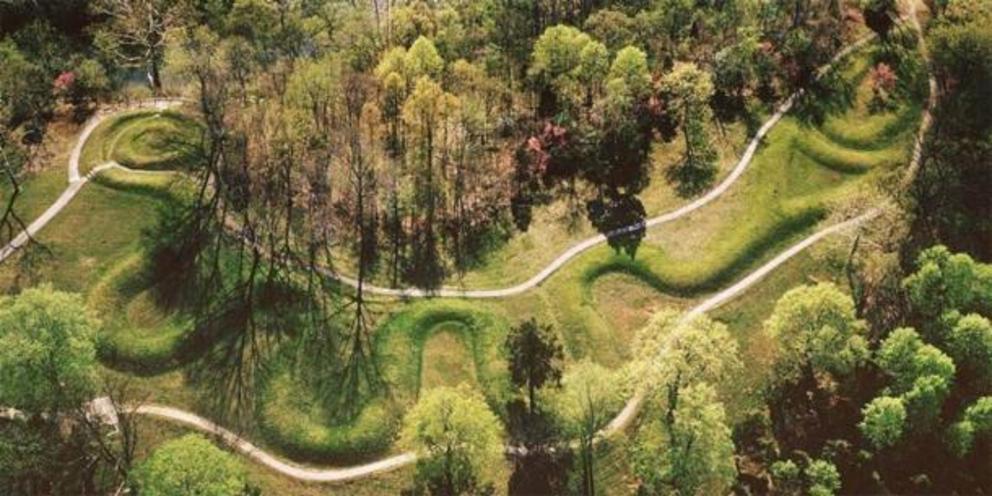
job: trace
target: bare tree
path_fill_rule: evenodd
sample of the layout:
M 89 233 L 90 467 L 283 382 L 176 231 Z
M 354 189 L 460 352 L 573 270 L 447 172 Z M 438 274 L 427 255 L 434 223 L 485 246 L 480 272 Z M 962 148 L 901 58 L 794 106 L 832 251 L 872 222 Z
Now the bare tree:
M 97 43 L 99 47 L 125 65 L 146 68 L 149 85 L 156 91 L 162 90 L 160 70 L 164 57 L 166 32 L 179 24 L 183 16 L 184 6 L 182 1 L 170 0 L 96 0 L 90 5 L 94 13 L 107 18 L 106 22 L 97 33 Z

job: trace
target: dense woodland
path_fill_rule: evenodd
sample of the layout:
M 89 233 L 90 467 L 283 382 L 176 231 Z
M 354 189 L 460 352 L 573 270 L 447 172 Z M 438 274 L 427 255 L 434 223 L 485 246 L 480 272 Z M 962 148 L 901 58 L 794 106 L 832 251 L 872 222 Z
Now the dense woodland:
M 876 105 L 883 108 L 898 96 L 925 101 L 926 73 L 935 74 L 939 95 L 918 171 L 907 188 L 882 183 L 887 213 L 851 241 L 843 286 L 827 283 L 799 286 L 782 295 L 760 331 L 776 346 L 771 364 L 744 364 L 727 326 L 705 317 L 684 323 L 674 311 L 661 312 L 638 334 L 626 380 L 647 391 L 642 417 L 619 449 L 597 450 L 596 436 L 631 390 L 607 379 L 617 375 L 588 360 L 568 361 L 552 325 L 528 319 L 509 328 L 505 346 L 514 400 L 501 406 L 473 391 L 441 388 L 422 395 L 404 421 L 399 442 L 423 452 L 408 494 L 491 494 L 504 484 L 512 494 L 614 494 L 597 482 L 596 464 L 623 456 L 633 475 L 633 494 L 784 494 L 989 493 L 992 489 L 992 123 L 992 3 L 985 0 L 937 0 L 921 5 L 929 60 L 918 53 L 919 34 L 905 21 L 908 1 L 878 0 L 0 0 L 0 244 L 6 245 L 32 221 L 15 210 L 25 179 L 45 165 L 43 146 L 55 121 L 83 122 L 102 107 L 150 98 L 184 98 L 197 117 L 196 152 L 183 167 L 182 208 L 165 209 L 141 241 L 158 303 L 191 315 L 190 380 L 209 392 L 213 417 L 236 425 L 255 410 L 258 380 L 279 361 L 345 423 L 359 416 L 372 397 L 389 396 L 373 338 L 384 318 L 366 285 L 438 289 L 451 284 L 534 222 L 534 212 L 556 202 L 603 234 L 631 226 L 608 240 L 613 250 L 634 259 L 646 233 L 642 193 L 653 178 L 664 177 L 685 200 L 700 196 L 719 180 L 715 136 L 742 122 L 750 134 L 794 91 L 804 119 L 821 119 L 817 102 L 843 90 L 839 78 L 818 71 L 844 46 L 872 32 L 880 39 L 870 76 Z M 207 494 L 259 493 L 225 454 L 194 436 L 172 440 L 138 465 L 136 420 L 123 406 L 140 400 L 124 381 L 95 380 L 97 321 L 77 296 L 42 285 L 0 298 L 0 404 L 28 412 L 26 421 L 0 421 L 0 494 L 175 494 L 183 475 L 212 465 L 223 474 Z M 768 366 L 761 404 L 731 426 L 720 383 L 747 366 Z M 108 396 L 121 422 L 114 437 L 82 405 L 97 394 Z M 648 151 L 654 142 L 680 142 L 681 156 L 654 177 Z M 506 485 L 487 473 L 503 460 L 503 442 L 522 447 Z M 355 278 L 356 288 L 342 286 L 331 273 Z M 46 253 L 40 238 L 26 250 Z

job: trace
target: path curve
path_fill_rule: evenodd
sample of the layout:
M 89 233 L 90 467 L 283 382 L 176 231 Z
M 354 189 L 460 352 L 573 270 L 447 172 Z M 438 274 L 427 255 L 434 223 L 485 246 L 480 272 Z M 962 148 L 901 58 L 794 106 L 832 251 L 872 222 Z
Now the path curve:
M 107 118 L 123 111 L 130 111 L 148 108 L 164 109 L 178 104 L 179 100 L 173 99 L 157 99 L 126 106 L 123 110 L 119 108 L 106 112 L 99 112 L 88 120 L 80 134 L 75 145 L 70 154 L 68 169 L 68 186 L 50 206 L 23 231 L 4 247 L 0 248 L 0 264 L 31 240 L 73 200 L 86 183 L 101 172 L 110 168 L 117 168 L 131 172 L 145 172 L 154 173 L 159 171 L 141 171 L 130 169 L 113 162 L 109 162 L 96 167 L 85 175 L 80 175 L 79 166 L 81 155 L 85 145 L 93 131 Z
M 244 438 L 212 421 L 194 413 L 177 408 L 162 405 L 150 404 L 136 407 L 132 413 L 154 417 L 178 423 L 215 437 L 232 449 L 281 474 L 297 480 L 309 482 L 345 482 L 383 473 L 409 465 L 416 461 L 416 453 L 406 452 L 365 464 L 347 467 L 325 468 L 309 467 L 287 461 L 263 450 Z M 878 211 L 874 210 L 860 216 L 831 226 L 808 237 L 790 248 L 732 286 L 710 297 L 689 311 L 686 318 L 692 318 L 716 307 L 739 295 L 771 272 L 808 247 L 824 238 L 856 227 L 876 216 Z M 625 430 L 632 423 L 643 401 L 643 394 L 634 394 L 621 411 L 598 435 L 599 439 L 610 437 Z M 520 453 L 520 448 L 507 447 L 507 453 Z M 92 401 L 93 405 L 105 403 L 104 397 Z
M 749 143 L 745 151 L 731 172 L 721 183 L 701 197 L 677 209 L 646 220 L 641 223 L 630 225 L 588 238 L 574 245 L 551 262 L 541 271 L 522 283 L 510 287 L 495 289 L 465 289 L 445 287 L 435 290 L 428 290 L 416 288 L 389 288 L 363 283 L 364 291 L 379 295 L 406 298 L 448 297 L 478 299 L 502 298 L 521 294 L 541 284 L 568 262 L 582 253 L 605 242 L 610 238 L 624 235 L 642 228 L 647 229 L 677 220 L 705 206 L 724 194 L 740 177 L 746 171 L 764 138 L 792 108 L 795 102 L 804 92 L 800 90 L 791 95 L 778 107 L 776 111 L 759 129 Z M 875 35 L 866 35 L 840 51 L 826 64 L 817 70 L 817 79 L 823 76 L 838 62 L 875 39 Z M 358 281 L 353 278 L 325 269 L 323 273 L 353 287 L 358 287 Z
M 613 238 L 641 229 L 647 229 L 674 221 L 699 209 L 721 196 L 734 185 L 751 163 L 763 139 L 793 107 L 794 103 L 804 92 L 799 90 L 788 97 L 759 129 L 749 143 L 744 153 L 730 173 L 721 183 L 701 197 L 673 211 L 627 226 L 588 238 L 573 245 L 528 280 L 510 287 L 494 289 L 466 289 L 445 287 L 431 290 L 416 288 L 390 288 L 364 283 L 363 290 L 371 294 L 404 298 L 423 298 L 436 297 L 481 299 L 502 298 L 521 294 L 541 284 L 571 260 L 584 252 Z M 70 155 L 68 166 L 69 186 L 51 206 L 23 232 L 0 251 L 0 264 L 21 247 L 66 207 L 88 180 L 107 167 L 97 167 L 85 176 L 81 176 L 79 171 L 82 152 L 92 132 L 106 119 L 122 111 L 130 111 L 145 108 L 157 108 L 162 110 L 182 102 L 182 99 L 157 99 L 112 112 L 100 112 L 87 121 Z M 874 39 L 875 35 L 867 35 L 842 49 L 826 64 L 818 69 L 817 78 L 822 77 L 838 62 Z M 354 288 L 358 288 L 358 281 L 352 277 L 325 268 L 318 270 L 323 274 Z
M 406 452 L 370 463 L 348 467 L 319 469 L 288 462 L 261 449 L 235 433 L 201 416 L 176 408 L 160 405 L 144 405 L 134 408 L 133 413 L 156 417 L 179 423 L 216 437 L 232 448 L 275 471 L 298 480 L 313 482 L 344 482 L 382 473 L 412 464 L 416 459 L 416 453 Z M 859 216 L 828 227 L 803 239 L 733 285 L 711 296 L 688 311 L 682 321 L 694 318 L 731 300 L 811 245 L 827 237 L 856 227 L 878 216 L 882 210 L 875 208 Z M 580 253 L 613 237 L 642 227 L 636 224 L 585 240 L 564 253 L 541 272 L 522 284 L 501 290 L 482 290 L 470 291 L 447 288 L 431 293 L 371 286 L 370 291 L 389 296 L 414 297 L 439 296 L 443 297 L 490 298 L 514 295 L 534 287 L 552 274 L 566 262 Z M 719 186 L 701 198 L 677 210 L 648 220 L 644 227 L 650 227 L 672 221 L 701 207 L 724 193 L 746 169 L 764 136 L 791 108 L 799 93 L 791 95 L 761 128 L 732 172 Z M 78 154 L 74 148 L 70 163 L 70 186 L 50 208 L 27 229 L 32 235 L 39 230 L 67 204 L 89 178 L 107 168 L 122 166 L 111 162 L 98 167 L 84 177 L 78 175 Z M 904 184 L 911 181 L 919 167 L 922 154 L 923 140 L 932 122 L 931 112 L 937 100 L 936 83 L 931 71 L 930 94 Z M 613 420 L 601 432 L 599 437 L 608 437 L 629 428 L 643 401 L 644 395 L 636 392 Z M 872 40 L 870 35 L 844 49 L 832 59 L 831 64 Z M 910 5 L 912 22 L 920 34 L 920 47 L 927 54 L 921 27 L 916 16 L 916 2 L 911 0 Z M 23 415 L 13 408 L 0 409 L 0 418 L 18 418 Z M 13 242 L 0 251 L 0 263 L 27 240 L 12 248 Z M 357 284 L 356 280 L 330 273 L 347 284 Z M 91 405 L 105 405 L 107 399 L 97 398 Z M 83 130 L 87 136 L 98 123 Z M 517 448 L 507 447 L 508 451 L 517 452 Z M 829 67 L 824 67 L 818 74 L 823 74 Z M 76 144 L 80 152 L 83 146 Z
M 139 413 L 146 414 L 181 423 L 218 436 L 230 446 L 276 471 L 302 481 L 325 482 L 342 482 L 399 468 L 414 463 L 416 456 L 412 451 L 367 464 L 345 468 L 325 469 L 310 468 L 286 462 L 263 452 L 242 438 L 208 420 L 191 413 L 168 407 L 151 405 L 137 409 Z M 816 232 L 792 246 L 731 286 L 709 297 L 688 311 L 682 318 L 683 322 L 704 314 L 735 298 L 789 260 L 824 238 L 856 228 L 880 215 L 882 209 L 874 208 L 858 216 L 838 223 Z M 938 95 L 935 80 L 930 70 L 930 94 L 921 123 L 913 153 L 902 184 L 910 184 L 919 168 L 922 152 L 923 140 L 932 123 L 932 110 L 936 104 Z M 599 434 L 599 438 L 609 437 L 625 430 L 631 425 L 644 401 L 644 395 L 639 392 L 634 394 L 619 413 Z M 921 49 L 927 54 L 921 28 L 916 16 L 916 3 L 911 0 L 911 19 L 920 36 Z M 769 128 L 775 124 L 776 119 L 765 124 Z M 661 216 L 656 224 L 667 222 Z M 514 447 L 509 447 L 507 451 L 517 451 Z M 791 106 L 792 99 L 785 104 Z M 754 153 L 749 145 L 749 153 Z M 676 211 L 668 215 L 678 215 Z

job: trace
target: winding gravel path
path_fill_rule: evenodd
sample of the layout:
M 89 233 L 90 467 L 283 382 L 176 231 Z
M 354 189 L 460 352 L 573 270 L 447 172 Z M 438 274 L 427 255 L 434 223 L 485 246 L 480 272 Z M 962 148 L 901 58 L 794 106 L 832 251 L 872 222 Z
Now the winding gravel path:
M 297 480 L 313 482 L 345 482 L 381 473 L 411 464 L 417 459 L 411 451 L 366 464 L 337 468 L 314 468 L 286 461 L 265 451 L 233 432 L 203 417 L 181 409 L 160 405 L 142 405 L 134 409 L 134 413 L 170 420 L 214 436 L 233 449 L 275 471 Z M 540 284 L 571 259 L 611 237 L 639 229 L 642 225 L 634 225 L 584 240 L 563 253 L 540 272 L 525 282 L 508 288 L 485 290 L 470 290 L 446 288 L 431 292 L 417 289 L 400 289 L 366 286 L 367 290 L 381 295 L 405 297 L 429 297 L 496 298 L 520 294 Z M 711 296 L 688 311 L 682 320 L 695 318 L 733 299 L 802 251 L 826 237 L 857 227 L 879 215 L 880 210 L 876 208 L 856 217 L 825 228 L 797 243 L 733 285 Z M 0 263 L 27 241 L 27 233 L 33 235 L 39 231 L 66 206 L 90 178 L 109 168 L 124 168 L 112 162 L 101 165 L 85 176 L 79 175 L 79 160 L 84 143 L 92 132 L 107 115 L 98 115 L 86 125 L 70 158 L 68 187 L 58 199 L 16 239 L 0 251 Z M 746 170 L 764 137 L 792 107 L 799 93 L 788 98 L 759 130 L 730 174 L 718 186 L 702 197 L 674 211 L 647 220 L 643 226 L 648 228 L 670 222 L 701 208 L 726 192 Z M 904 182 L 910 182 L 918 169 L 922 153 L 922 141 L 932 122 L 931 111 L 937 100 L 936 83 L 931 73 L 930 82 L 930 95 Z M 629 427 L 643 402 L 643 394 L 637 393 L 627 403 L 621 411 L 600 433 L 600 437 L 608 437 Z M 840 51 L 818 74 L 824 74 L 831 65 L 873 39 L 870 35 Z M 99 398 L 91 402 L 91 410 L 102 415 L 106 414 L 106 398 Z M 23 416 L 18 410 L 0 408 L 0 418 L 19 418 Z M 911 1 L 911 20 L 918 31 L 923 32 L 916 18 L 916 3 Z M 356 285 L 357 281 L 345 276 L 329 273 L 348 285 Z M 171 101 L 157 101 L 152 104 L 161 109 L 171 105 Z M 920 37 L 921 50 L 927 55 L 925 41 Z M 518 452 L 517 448 L 507 447 L 508 452 Z
M 86 183 L 101 172 L 110 168 L 117 168 L 131 172 L 140 173 L 154 173 L 158 171 L 139 171 L 127 168 L 113 162 L 109 162 L 96 167 L 84 176 L 80 175 L 79 166 L 82 151 L 92 132 L 107 118 L 121 112 L 149 108 L 164 109 L 178 104 L 179 100 L 167 99 L 156 99 L 109 112 L 99 112 L 88 120 L 80 134 L 75 145 L 70 154 L 68 165 L 68 186 L 52 204 L 37 218 L 30 223 L 26 229 L 0 250 L 0 264 L 26 244 L 34 237 L 65 208 L 69 205 Z

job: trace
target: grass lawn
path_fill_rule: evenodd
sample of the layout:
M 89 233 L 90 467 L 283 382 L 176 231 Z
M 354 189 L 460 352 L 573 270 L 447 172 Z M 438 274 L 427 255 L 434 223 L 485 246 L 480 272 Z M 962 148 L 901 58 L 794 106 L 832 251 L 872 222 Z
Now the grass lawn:
M 50 123 L 32 170 L 26 172 L 21 179 L 21 193 L 14 205 L 14 210 L 25 224 L 29 224 L 44 212 L 68 186 L 68 158 L 81 127 L 66 117 Z M 8 182 L 0 180 L 0 204 L 5 205 L 12 191 Z
M 465 343 L 465 334 L 461 324 L 455 323 L 446 323 L 438 326 L 431 337 L 425 342 L 422 354 L 421 389 L 425 390 L 441 386 L 457 387 L 463 384 L 473 386 L 477 384 L 475 365 L 469 353 L 469 343 Z
M 750 168 L 725 196 L 687 217 L 650 231 L 634 259 L 616 254 L 605 244 L 580 255 L 533 292 L 497 301 L 434 300 L 378 302 L 374 342 L 379 370 L 389 390 L 364 394 L 361 413 L 348 420 L 337 419 L 308 382 L 294 374 L 281 354 L 260 377 L 259 396 L 246 418 L 245 435 L 266 448 L 293 459 L 327 463 L 351 464 L 400 450 L 394 443 L 400 420 L 425 388 L 466 383 L 480 389 L 492 409 L 502 415 L 511 392 L 503 347 L 510 326 L 530 316 L 554 325 L 571 359 L 589 357 L 610 367 L 620 367 L 629 360 L 634 333 L 661 307 L 683 308 L 733 281 L 814 230 L 835 202 L 894 173 L 905 163 L 921 110 L 911 101 L 889 112 L 871 113 L 867 107 L 868 54 L 861 54 L 841 68 L 854 96 L 817 126 L 788 116 L 769 135 Z M 153 282 L 143 278 L 142 232 L 155 225 L 159 209 L 177 207 L 170 190 L 177 175 L 142 175 L 109 170 L 83 189 L 76 198 L 38 237 L 47 249 L 24 252 L 0 267 L 0 290 L 10 292 L 46 281 L 63 290 L 82 292 L 101 319 L 101 356 L 107 365 L 106 376 L 131 377 L 135 388 L 149 400 L 207 414 L 201 399 L 214 393 L 187 381 L 188 366 L 175 358 L 191 323 L 182 315 L 162 310 L 147 291 Z M 736 422 L 761 401 L 759 390 L 770 355 L 768 340 L 758 331 L 780 294 L 799 283 L 839 279 L 844 255 L 843 240 L 822 245 L 795 258 L 738 299 L 713 312 L 739 338 L 745 371 L 723 388 L 728 414 Z M 135 112 L 101 124 L 84 150 L 83 171 L 109 159 L 137 168 L 170 168 L 190 157 L 167 136 L 191 137 L 197 126 L 173 113 Z M 537 211 L 532 232 L 517 236 L 461 281 L 474 287 L 500 286 L 525 280 L 576 240 L 593 233 L 584 219 L 570 230 L 565 203 Z M 314 486 L 295 483 L 252 465 L 251 480 L 271 494 L 393 494 L 410 482 L 411 469 L 344 486 Z M 654 149 L 655 180 L 643 196 L 650 216 L 684 202 L 662 178 L 664 164 L 680 153 L 678 141 Z M 630 478 L 622 439 L 604 450 L 598 470 L 609 495 L 629 493 Z M 43 170 L 31 179 L 31 196 L 22 206 L 26 215 L 47 206 L 44 199 L 64 188 L 65 170 L 61 167 Z M 746 133 L 736 124 L 718 144 L 722 175 L 735 162 Z M 149 420 L 143 450 L 185 431 L 170 424 Z
M 196 121 L 178 112 L 140 110 L 121 114 L 104 121 L 94 130 L 83 149 L 80 161 L 80 174 L 84 175 L 97 166 L 108 161 L 115 161 L 127 167 L 148 170 L 169 170 L 187 168 L 198 161 L 201 141 L 201 127 Z
M 454 275 L 448 285 L 482 288 L 509 286 L 527 280 L 574 243 L 595 235 L 596 231 L 586 218 L 584 205 L 575 205 L 565 200 L 558 200 L 547 206 L 536 208 L 530 228 L 525 232 L 515 232 L 506 243 L 487 255 L 479 265 L 463 275 Z M 648 217 L 659 215 L 689 202 L 693 199 L 680 197 L 671 183 L 666 178 L 666 169 L 680 159 L 684 149 L 683 140 L 676 139 L 671 142 L 657 142 L 652 145 L 649 162 L 651 180 L 645 190 L 638 195 L 644 205 Z M 744 124 L 739 123 L 726 126 L 722 134 L 712 129 L 719 156 L 715 183 L 723 179 L 737 162 L 747 140 Z

